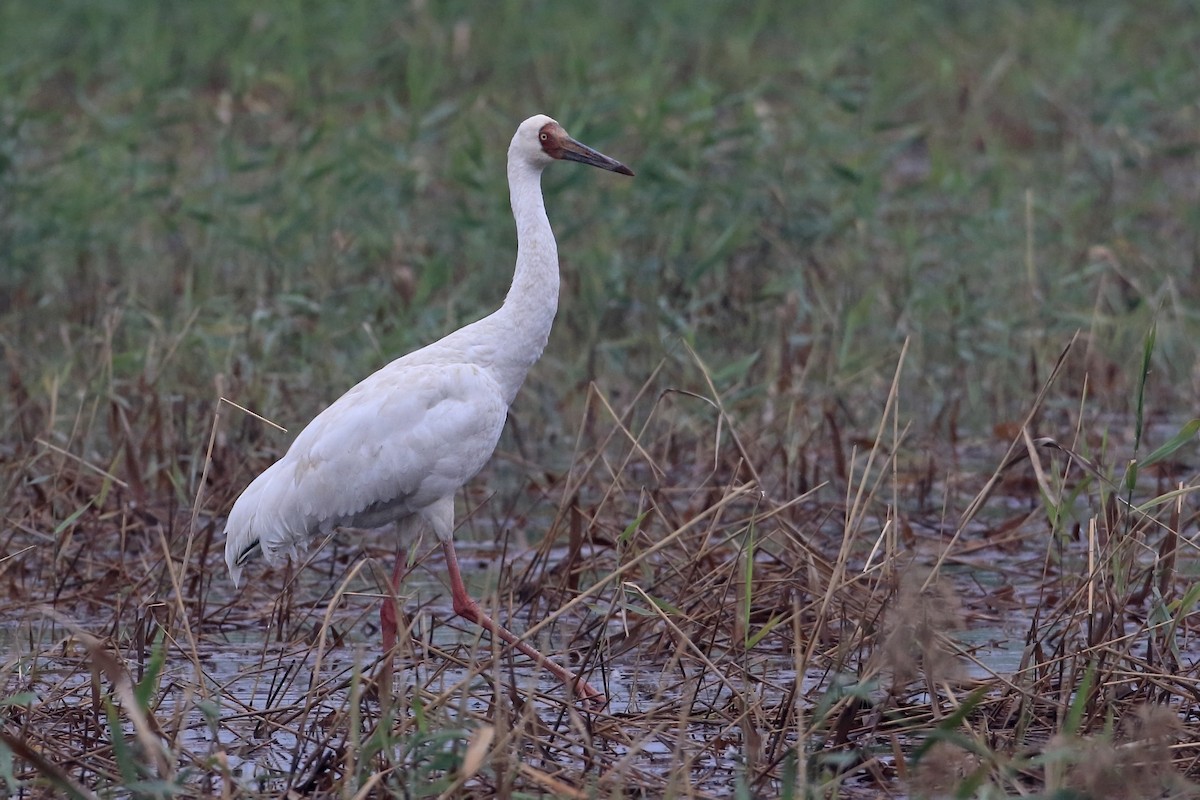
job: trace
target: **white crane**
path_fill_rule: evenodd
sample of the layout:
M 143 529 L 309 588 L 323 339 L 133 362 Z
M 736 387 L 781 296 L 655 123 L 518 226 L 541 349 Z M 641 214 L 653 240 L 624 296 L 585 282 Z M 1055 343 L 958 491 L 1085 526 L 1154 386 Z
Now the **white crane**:
M 279 565 L 313 539 L 343 526 L 369 528 L 397 521 L 402 535 L 422 521 L 429 523 L 444 550 L 454 610 L 533 658 L 589 702 L 603 704 L 604 695 L 491 619 L 467 593 L 460 573 L 453 542 L 455 493 L 487 463 L 497 445 L 511 402 L 546 345 L 557 308 L 559 281 L 557 246 L 544 206 L 540 182 L 543 169 L 556 160 L 569 160 L 632 176 L 630 168 L 572 139 L 554 119 L 539 114 L 521 122 L 509 146 L 507 172 L 518 245 L 514 278 L 504 303 L 497 311 L 393 362 L 361 381 L 313 419 L 283 457 L 258 476 L 235 502 L 226 524 L 226 562 L 236 586 L 246 560 L 258 550 L 271 565 Z M 394 604 L 385 598 L 381 613 L 384 643 L 389 655 L 396 636 Z M 393 593 L 403 570 L 399 556 L 393 574 Z

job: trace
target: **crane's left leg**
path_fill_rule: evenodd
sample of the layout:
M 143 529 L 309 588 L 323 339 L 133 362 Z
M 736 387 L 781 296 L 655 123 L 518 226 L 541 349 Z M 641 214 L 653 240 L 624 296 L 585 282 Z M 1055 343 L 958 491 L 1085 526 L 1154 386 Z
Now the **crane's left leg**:
M 468 594 L 462 579 L 452 539 L 444 539 L 442 544 L 446 560 L 452 595 L 453 608 L 456 614 L 474 622 L 513 646 L 552 673 L 565 685 L 573 689 L 589 704 L 597 708 L 603 707 L 606 702 L 604 695 L 590 686 L 577 675 L 541 653 L 529 644 L 490 618 Z
M 381 603 L 379 614 L 384 655 L 390 662 L 397 639 L 398 629 L 397 608 L 398 604 L 399 588 L 407 570 L 407 548 L 401 545 L 398 549 L 389 585 Z
M 401 545 L 398 549 L 389 582 L 381 602 L 379 613 L 383 653 L 378 675 L 378 682 L 381 717 L 389 718 L 392 700 L 393 678 L 393 661 L 398 633 L 398 605 L 399 587 L 407 571 L 407 548 Z

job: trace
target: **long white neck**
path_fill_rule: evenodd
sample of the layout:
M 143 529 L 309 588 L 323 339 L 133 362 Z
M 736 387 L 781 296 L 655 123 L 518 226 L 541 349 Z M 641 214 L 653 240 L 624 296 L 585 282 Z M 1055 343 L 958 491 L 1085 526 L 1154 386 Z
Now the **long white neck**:
M 559 288 L 559 266 L 556 244 L 545 209 L 540 183 L 542 169 L 522 158 L 509 155 L 508 174 L 512 210 L 516 225 L 518 248 L 515 271 L 511 287 L 501 308 L 496 314 L 503 322 L 504 334 L 511 337 L 500 349 L 506 362 L 503 379 L 512 395 L 516 393 L 528 370 L 540 356 L 546 345 L 557 309 Z

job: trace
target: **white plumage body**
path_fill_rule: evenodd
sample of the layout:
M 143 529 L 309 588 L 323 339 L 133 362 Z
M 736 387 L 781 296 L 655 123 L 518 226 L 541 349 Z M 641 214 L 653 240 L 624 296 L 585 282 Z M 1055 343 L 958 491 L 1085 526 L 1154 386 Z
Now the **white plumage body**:
M 318 416 L 297 438 L 286 455 L 250 483 L 231 513 L 226 527 L 231 553 L 240 554 L 256 538 L 268 563 L 277 565 L 315 536 L 324 535 L 341 526 L 375 527 L 422 512 L 466 483 L 488 462 L 500 436 L 508 409 L 502 390 L 486 369 L 473 364 L 429 363 L 424 350 L 398 360 L 357 385 Z M 387 433 L 402 430 L 405 435 L 397 442 Z M 240 571 L 235 559 L 231 569 L 237 581 Z
M 226 523 L 226 561 L 235 584 L 239 581 L 243 562 L 258 549 L 275 566 L 305 547 L 311 539 L 340 527 L 377 527 L 387 523 L 425 519 L 441 541 L 446 560 L 455 612 L 480 624 L 534 659 L 593 702 L 603 695 L 488 617 L 466 593 L 453 547 L 454 493 L 488 462 L 499 440 L 509 407 L 531 367 L 544 351 L 556 311 L 559 287 L 557 248 L 543 203 L 539 179 L 544 168 L 558 159 L 572 160 L 632 176 L 629 168 L 571 139 L 556 121 L 540 114 L 521 123 L 508 149 L 508 180 L 519 249 L 512 284 L 500 310 L 396 360 L 357 384 L 312 420 L 282 458 L 253 480 L 235 503 Z M 381 629 L 389 651 L 396 635 L 396 622 L 386 601 L 381 611 Z M 397 561 L 392 591 L 401 567 Z
M 232 509 L 226 525 L 226 559 L 236 584 L 240 578 L 240 558 L 257 543 L 268 563 L 278 565 L 313 539 L 340 526 L 371 528 L 416 515 L 426 518 L 443 541 L 453 534 L 452 495 L 488 462 L 501 435 L 507 412 L 529 369 L 544 349 L 558 300 L 557 255 L 552 238 L 548 247 L 543 243 L 526 263 L 540 272 L 539 303 L 509 301 L 494 313 L 427 346 L 399 358 L 357 384 L 317 416 L 297 437 L 285 455 L 249 484 Z M 450 497 L 450 519 L 445 516 L 445 499 Z
M 557 248 L 542 199 L 539 175 L 552 160 L 539 143 L 538 131 L 554 120 L 540 115 L 522 122 L 509 147 L 508 176 L 518 243 L 517 265 L 510 290 L 501 309 L 429 345 L 399 358 L 360 382 L 311 421 L 280 460 L 257 477 L 236 501 L 226 524 L 226 560 L 235 583 L 240 579 L 241 564 L 257 545 L 269 564 L 278 565 L 314 538 L 341 526 L 374 527 L 416 515 L 429 521 L 438 537 L 446 541 L 453 531 L 453 493 L 485 466 L 498 442 L 510 403 L 546 345 L 557 306 L 559 283 Z

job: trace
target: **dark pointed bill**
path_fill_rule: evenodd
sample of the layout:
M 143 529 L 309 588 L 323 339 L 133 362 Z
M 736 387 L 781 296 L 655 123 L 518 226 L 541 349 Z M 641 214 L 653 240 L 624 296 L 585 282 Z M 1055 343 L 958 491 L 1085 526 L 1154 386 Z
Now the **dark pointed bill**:
M 621 174 L 631 176 L 635 174 L 629 167 L 567 136 L 560 143 L 561 158 L 578 162 Z

